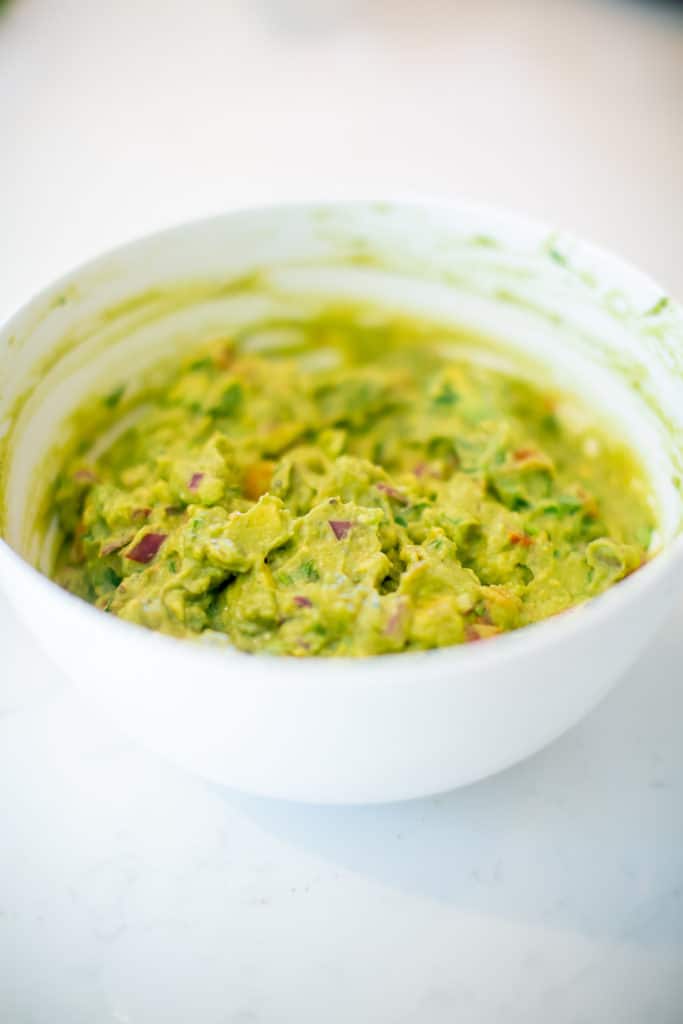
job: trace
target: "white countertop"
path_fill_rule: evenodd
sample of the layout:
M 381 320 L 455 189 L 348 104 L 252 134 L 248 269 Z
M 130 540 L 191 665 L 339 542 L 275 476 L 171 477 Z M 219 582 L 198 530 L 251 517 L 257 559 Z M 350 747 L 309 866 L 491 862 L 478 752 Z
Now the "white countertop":
M 342 1024 L 353 1022 L 404 1024 L 546 1024 L 679 1024 L 683 1019 L 683 718 L 681 607 L 641 663 L 586 721 L 540 755 L 498 777 L 447 796 L 392 806 L 342 809 L 299 806 L 250 798 L 194 779 L 128 742 L 52 670 L 2 603 L 0 609 L 3 676 L 0 692 L 0 1019 L 8 1024 Z
M 619 687 L 586 721 L 543 753 L 499 777 L 444 797 L 375 809 L 309 808 L 248 798 L 192 778 L 131 744 L 52 669 L 0 601 L 0 1023 L 5 1024 L 606 1024 L 683 1023 L 683 606 Z M 0 21 L 0 318 L 53 276 L 109 245 L 160 225 L 246 201 L 338 191 L 377 194 L 388 189 L 464 193 L 572 226 L 651 268 L 679 296 L 683 295 L 683 18 L 604 0 L 539 0 L 411 3 L 406 0 L 245 0 L 238 2 L 16 0 Z

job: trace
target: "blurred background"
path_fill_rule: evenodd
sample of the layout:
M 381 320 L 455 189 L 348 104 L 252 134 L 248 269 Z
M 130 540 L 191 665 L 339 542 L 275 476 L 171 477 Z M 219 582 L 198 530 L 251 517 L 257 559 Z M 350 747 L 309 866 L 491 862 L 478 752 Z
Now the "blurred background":
M 0 315 L 8 314 L 41 285 L 102 248 L 163 225 L 246 202 L 311 195 L 425 192 L 462 195 L 518 209 L 575 230 L 620 251 L 683 297 L 683 4 L 615 0 L 162 0 L 0 0 Z

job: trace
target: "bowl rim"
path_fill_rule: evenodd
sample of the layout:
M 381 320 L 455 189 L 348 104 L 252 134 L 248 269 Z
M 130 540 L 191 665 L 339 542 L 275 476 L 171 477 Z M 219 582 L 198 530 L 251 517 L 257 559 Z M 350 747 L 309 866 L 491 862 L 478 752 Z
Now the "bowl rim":
M 627 604 L 666 576 L 673 562 L 683 558 L 683 531 L 663 545 L 643 566 L 598 595 L 553 616 L 476 643 L 466 643 L 425 650 L 393 652 L 359 657 L 310 655 L 303 657 L 244 652 L 228 643 L 204 644 L 195 637 L 178 638 L 111 616 L 60 587 L 56 582 L 29 563 L 0 535 L 0 563 L 25 576 L 29 585 L 41 588 L 51 600 L 65 601 L 74 611 L 111 632 L 112 640 L 137 640 L 170 656 L 188 658 L 226 668 L 237 663 L 267 672 L 275 668 L 279 674 L 307 683 L 311 679 L 320 686 L 319 673 L 324 665 L 326 677 L 365 678 L 368 673 L 380 678 L 390 675 L 393 682 L 422 681 L 420 670 L 455 676 L 486 668 L 494 661 L 503 664 L 525 654 L 532 655 L 538 648 L 569 638 L 616 615 Z M 124 258 L 134 250 L 221 222 L 251 215 L 265 216 L 283 211 L 304 213 L 327 209 L 394 207 L 429 212 L 460 211 L 518 233 L 545 236 L 556 234 L 576 245 L 581 253 L 627 282 L 649 292 L 652 298 L 667 298 L 668 307 L 683 325 L 683 306 L 644 271 L 611 250 L 540 219 L 494 205 L 459 197 L 412 193 L 393 193 L 378 198 L 326 194 L 305 199 L 246 203 L 137 235 L 78 263 L 30 297 L 0 327 L 0 337 L 9 335 L 56 291 L 63 289 L 76 275 L 93 270 L 111 258 Z M 4 586 L 6 574 L 0 572 L 0 580 Z

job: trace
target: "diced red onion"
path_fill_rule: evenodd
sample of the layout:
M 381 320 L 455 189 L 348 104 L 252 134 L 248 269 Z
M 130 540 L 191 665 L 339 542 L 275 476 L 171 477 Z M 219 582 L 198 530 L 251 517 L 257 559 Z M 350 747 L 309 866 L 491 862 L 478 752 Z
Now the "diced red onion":
M 379 481 L 376 486 L 378 490 L 382 491 L 384 493 L 389 497 L 405 505 L 409 504 L 409 499 L 403 494 L 391 485 Z
M 312 601 L 308 597 L 301 595 L 295 595 L 293 599 L 295 604 L 299 607 L 304 607 L 308 608 L 312 607 Z
M 191 477 L 188 485 L 188 489 L 192 491 L 196 491 L 204 478 L 205 474 L 202 472 L 194 472 Z
M 329 520 L 329 525 L 333 532 L 337 540 L 341 540 L 345 538 L 353 525 L 352 521 L 333 520 Z
M 141 564 L 146 564 L 154 558 L 167 537 L 167 534 L 150 532 L 144 535 L 131 551 L 126 554 L 126 558 Z

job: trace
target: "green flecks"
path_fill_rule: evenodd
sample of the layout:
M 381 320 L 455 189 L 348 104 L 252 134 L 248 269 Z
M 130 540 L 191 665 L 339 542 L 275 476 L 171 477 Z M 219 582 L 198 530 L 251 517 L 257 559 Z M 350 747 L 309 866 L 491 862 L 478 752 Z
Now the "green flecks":
M 437 394 L 433 399 L 434 406 L 441 409 L 450 408 L 456 405 L 460 399 L 460 396 L 453 386 L 450 381 L 445 381 L 440 388 Z
M 546 433 L 557 435 L 560 429 L 560 423 L 555 413 L 547 413 L 542 418 L 540 422 L 541 427 Z
M 230 417 L 234 416 L 242 405 L 244 395 L 240 382 L 232 381 L 226 388 L 221 395 L 217 403 L 210 410 L 214 416 L 223 417 Z
M 482 248 L 494 249 L 499 248 L 499 243 L 495 238 L 489 235 L 481 234 L 473 236 L 469 240 L 471 245 Z
M 267 291 L 267 275 L 265 271 L 256 269 L 223 282 L 222 282 L 218 289 L 218 294 L 222 296 L 227 296 L 241 294 L 246 294 Z
M 120 385 L 103 398 L 103 404 L 109 409 L 114 409 L 119 403 L 125 391 L 125 385 Z
M 583 502 L 579 499 L 570 495 L 561 495 L 557 501 L 558 512 L 561 514 L 572 514 L 583 509 Z
M 551 245 L 548 249 L 548 256 L 556 263 L 566 269 L 569 265 L 568 257 L 558 249 L 555 245 Z
M 359 267 L 376 267 L 381 266 L 382 262 L 381 258 L 371 246 L 367 239 L 361 237 L 351 240 L 349 254 L 348 258 L 351 265 Z
M 192 361 L 189 367 L 190 371 L 195 372 L 215 369 L 214 361 L 209 356 Z
M 548 236 L 543 246 L 543 250 L 549 259 L 565 269 L 573 269 L 568 256 L 564 250 L 567 244 L 567 240 L 558 232 L 554 232 Z
M 645 316 L 653 317 L 661 313 L 668 308 L 670 301 L 669 296 L 662 296 L 655 304 L 644 313 Z
M 517 293 L 512 291 L 508 288 L 498 288 L 495 292 L 495 297 L 499 300 L 529 311 L 541 317 L 553 325 L 560 325 L 564 323 L 564 318 L 559 314 L 552 310 L 544 308 L 538 304 Z

